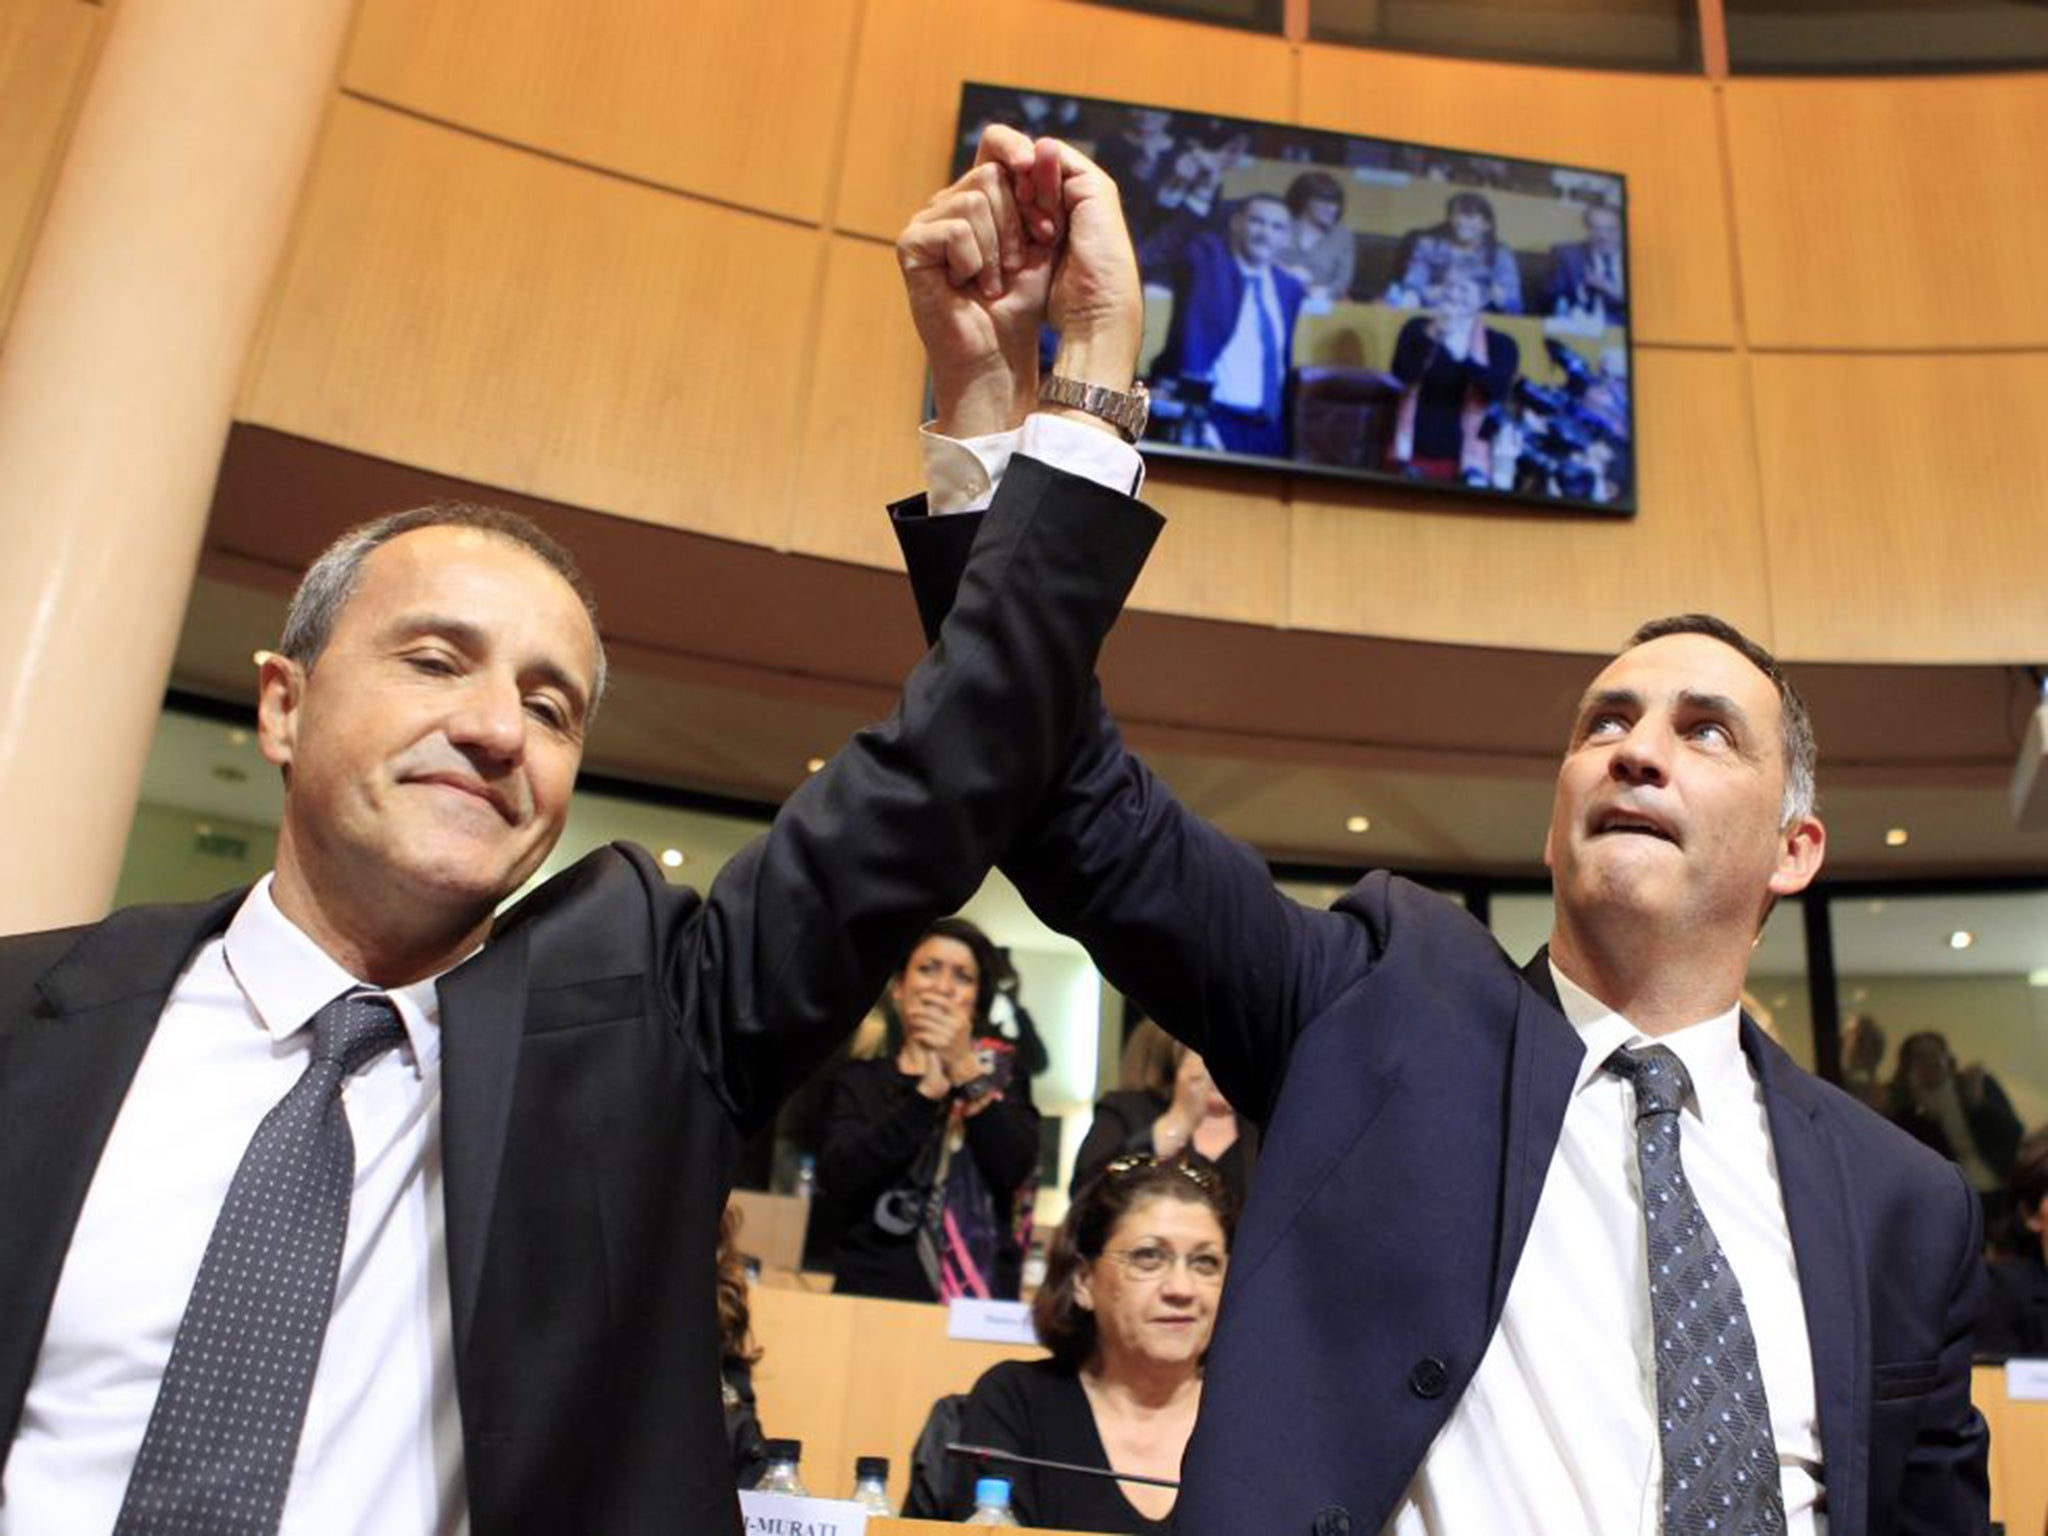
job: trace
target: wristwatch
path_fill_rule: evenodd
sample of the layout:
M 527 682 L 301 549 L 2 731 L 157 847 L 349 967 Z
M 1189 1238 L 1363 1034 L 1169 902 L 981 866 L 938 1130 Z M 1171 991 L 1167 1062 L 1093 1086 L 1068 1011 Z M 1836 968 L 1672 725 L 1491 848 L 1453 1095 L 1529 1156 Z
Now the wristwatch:
M 1149 414 L 1149 394 L 1143 382 L 1135 383 L 1128 392 L 1050 374 L 1042 379 L 1039 392 L 1040 402 L 1076 409 L 1109 423 L 1130 442 L 1135 443 L 1143 435 Z
M 994 1074 L 985 1072 L 980 1075 L 956 1086 L 952 1091 L 952 1097 L 963 1104 L 973 1105 L 991 1097 L 1000 1097 Z

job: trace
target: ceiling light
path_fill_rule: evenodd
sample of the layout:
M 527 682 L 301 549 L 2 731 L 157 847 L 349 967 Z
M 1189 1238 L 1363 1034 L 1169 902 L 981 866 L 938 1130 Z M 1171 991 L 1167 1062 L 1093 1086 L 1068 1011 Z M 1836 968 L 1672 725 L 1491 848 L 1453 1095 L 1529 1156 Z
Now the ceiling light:
M 2038 968 L 2029 972 L 2028 979 L 2029 985 L 2034 988 L 2048 988 L 2048 968 Z
M 1881 899 L 1873 899 L 1866 904 L 1866 910 L 1869 915 L 1882 915 L 1886 908 L 1886 903 Z
M 807 773 L 814 774 L 818 772 L 825 766 L 826 760 L 821 757 L 813 757 L 807 759 L 806 768 Z
M 1907 828 L 1900 826 L 1888 828 L 1884 835 L 1885 846 L 1895 848 L 1905 846 L 1909 841 L 1910 834 Z
M 252 653 L 252 662 L 260 668 L 275 654 L 267 649 L 258 649 Z
M 1953 950 L 1961 951 L 1972 947 L 1975 942 L 1974 934 L 1966 930 L 1956 930 L 1949 935 L 1947 941 L 1949 947 Z
M 1345 825 L 1347 831 L 1354 834 L 1362 834 L 1370 831 L 1371 821 L 1367 816 L 1355 814 L 1347 818 Z
M 227 733 L 227 738 L 230 745 L 238 748 L 246 746 L 250 740 L 248 731 L 238 728 L 232 728 Z
M 660 855 L 660 859 L 663 865 L 669 868 L 678 868 L 684 865 L 686 861 L 686 856 L 682 850 L 671 847 L 663 850 Z

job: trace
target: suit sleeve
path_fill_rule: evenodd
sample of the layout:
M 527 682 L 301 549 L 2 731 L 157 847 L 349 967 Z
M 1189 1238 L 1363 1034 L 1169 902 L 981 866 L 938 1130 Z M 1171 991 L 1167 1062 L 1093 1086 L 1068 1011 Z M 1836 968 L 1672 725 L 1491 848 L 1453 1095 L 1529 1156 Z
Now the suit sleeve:
M 1200 1051 L 1229 1100 L 1257 1121 L 1269 1115 L 1293 1041 L 1336 993 L 1370 968 L 1374 950 L 1365 925 L 1301 906 L 1280 894 L 1260 856 L 1191 815 L 1125 746 L 1114 723 L 1092 692 L 1058 773 L 1001 866 L 1042 920 L 1081 941 L 1108 979 L 1170 1032 Z M 946 585 L 959 563 L 961 514 L 939 519 L 899 515 L 898 528 L 924 614 L 945 612 Z
M 1958 1209 L 1958 1242 L 1948 1289 L 1938 1384 L 1929 1396 L 1917 1436 L 1908 1453 L 1893 1530 L 1900 1536 L 1954 1536 L 1988 1529 L 1988 1428 L 1970 1399 L 1973 1333 L 1983 1305 L 1986 1279 L 1981 1258 L 1981 1205 L 1959 1170 L 1951 1170 Z
M 677 903 L 658 942 L 676 1027 L 694 1040 L 744 1135 L 762 1124 L 879 995 L 888 971 L 929 921 L 954 911 L 974 892 L 1057 771 L 1088 699 L 1096 656 L 1157 534 L 1159 518 L 1132 499 L 1023 457 L 1014 459 L 965 563 L 958 593 L 936 642 L 912 671 L 891 719 L 862 730 L 792 795 L 767 832 L 722 869 L 700 909 Z

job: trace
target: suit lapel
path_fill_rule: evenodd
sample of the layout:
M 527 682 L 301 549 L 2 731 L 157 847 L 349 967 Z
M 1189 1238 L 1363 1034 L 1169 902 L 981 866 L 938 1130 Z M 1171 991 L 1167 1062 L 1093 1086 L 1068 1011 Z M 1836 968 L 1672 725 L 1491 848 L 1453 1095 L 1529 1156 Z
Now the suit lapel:
M 444 1194 L 452 1317 L 458 1357 L 466 1348 L 475 1314 L 511 1107 L 525 1017 L 528 940 L 526 927 L 515 924 L 496 933 L 482 951 L 443 980 L 439 987 L 442 1017 Z
M 1761 1082 L 1800 1286 L 1814 1372 L 1831 1536 L 1860 1536 L 1867 1529 L 1868 1441 L 1862 1427 L 1869 1417 L 1868 1314 L 1867 1272 L 1855 1229 L 1848 1219 L 1848 1182 L 1839 1147 L 1821 1114 L 1816 1085 L 1745 1016 L 1741 1028 L 1742 1044 Z
M 169 991 L 195 948 L 224 927 L 245 894 L 239 891 L 202 906 L 131 908 L 86 931 L 72 950 L 38 979 L 26 1016 L 0 1019 L 0 1189 L 11 1193 L 0 1201 L 0 1317 L 10 1320 L 0 1331 L 0 1441 L 11 1438 L 69 1243 L 108 1136 L 163 1009 Z
M 1560 1010 L 1545 947 L 1525 966 L 1514 1031 L 1503 1168 L 1501 1240 L 1490 1300 L 1489 1330 L 1499 1321 L 1513 1275 L 1526 1242 L 1547 1171 L 1556 1148 L 1585 1047 Z

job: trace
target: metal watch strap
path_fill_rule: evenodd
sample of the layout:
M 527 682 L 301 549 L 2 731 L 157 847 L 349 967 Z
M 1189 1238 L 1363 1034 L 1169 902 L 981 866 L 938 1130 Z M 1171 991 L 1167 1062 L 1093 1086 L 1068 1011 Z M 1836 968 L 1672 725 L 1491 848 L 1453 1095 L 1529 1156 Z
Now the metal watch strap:
M 1039 393 L 1040 402 L 1076 409 L 1106 422 L 1115 428 L 1129 441 L 1135 443 L 1143 434 L 1149 414 L 1149 395 L 1143 382 L 1134 384 L 1129 392 L 1049 374 L 1042 378 Z
M 973 1104 L 998 1094 L 994 1074 L 986 1072 L 953 1088 L 951 1097 L 964 1104 Z

